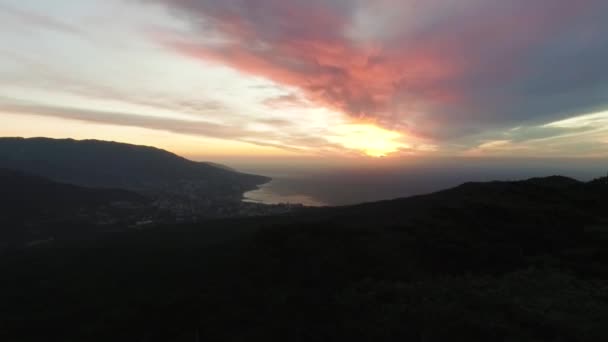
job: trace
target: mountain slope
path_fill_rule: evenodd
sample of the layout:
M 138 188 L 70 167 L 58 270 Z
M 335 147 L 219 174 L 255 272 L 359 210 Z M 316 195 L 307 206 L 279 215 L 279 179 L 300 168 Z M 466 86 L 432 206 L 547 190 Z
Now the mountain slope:
M 603 198 L 606 194 L 606 189 L 595 185 L 597 181 L 586 183 L 565 177 L 552 176 L 544 178 L 535 178 L 523 181 L 475 183 L 466 183 L 454 188 L 430 194 L 345 207 L 333 209 L 329 212 L 340 217 L 363 218 L 370 218 L 400 222 L 418 218 L 438 218 L 461 212 L 466 212 L 474 215 L 476 221 L 495 221 L 499 216 L 508 217 L 512 221 L 524 221 L 531 215 L 548 219 L 556 219 L 562 214 L 567 215 L 575 212 L 579 213 L 593 211 L 601 211 L 606 208 Z
M 0 138 L 0 167 L 18 170 L 47 177 L 53 180 L 84 186 L 118 188 L 147 192 L 164 192 L 182 194 L 194 191 L 200 196 L 210 199 L 239 199 L 243 192 L 254 189 L 258 185 L 268 181 L 266 177 L 244 174 L 208 163 L 194 162 L 160 149 L 119 143 L 91 140 L 78 141 L 69 139 L 59 140 L 44 138 L 25 139 L 21 138 Z
M 468 183 L 456 188 L 424 196 L 339 208 L 312 209 L 286 216 L 212 221 L 197 225 L 170 226 L 112 236 L 101 240 L 51 245 L 4 255 L 0 260 L 0 271 L 7 280 L 0 284 L 0 299 L 5 309 L 0 314 L 0 337 L 6 340 L 37 341 L 44 337 L 65 341 L 192 341 L 196 336 L 209 341 L 261 340 L 278 341 L 453 341 L 600 341 L 608 339 L 608 211 L 604 200 L 608 194 L 605 180 L 585 183 L 559 178 L 549 178 L 515 182 Z
M 86 232 L 90 226 L 100 223 L 142 216 L 145 207 L 149 205 L 150 201 L 141 195 L 123 190 L 86 188 L 68 184 L 59 183 L 37 176 L 26 174 L 22 172 L 4 169 L 0 169 L 0 244 L 0 248 L 5 246 L 58 237 L 63 235 L 78 236 Z

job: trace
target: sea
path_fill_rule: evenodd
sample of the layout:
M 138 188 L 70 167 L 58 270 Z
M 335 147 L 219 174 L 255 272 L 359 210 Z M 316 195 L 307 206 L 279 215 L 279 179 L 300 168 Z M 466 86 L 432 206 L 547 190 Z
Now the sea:
M 363 166 L 352 165 L 331 167 L 292 165 L 243 165 L 239 170 L 271 177 L 272 181 L 259 187 L 259 189 L 245 193 L 244 201 L 269 204 L 289 203 L 310 206 L 338 206 L 400 198 L 435 192 L 457 186 L 466 182 L 511 181 L 556 175 L 562 175 L 585 181 L 606 175 L 608 164 L 606 160 L 581 161 L 571 160 L 511 160 L 505 159 L 487 160 L 465 159 L 467 160 L 436 161 L 403 165 L 381 165 L 377 167 L 367 164 Z

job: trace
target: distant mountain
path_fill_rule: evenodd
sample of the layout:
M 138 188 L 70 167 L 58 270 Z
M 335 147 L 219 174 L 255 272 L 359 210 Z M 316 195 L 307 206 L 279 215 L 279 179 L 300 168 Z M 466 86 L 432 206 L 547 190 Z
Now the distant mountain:
M 0 169 L 0 247 L 13 244 L 25 243 L 29 241 L 42 240 L 65 235 L 73 236 L 84 233 L 87 226 L 117 224 L 127 224 L 120 219 L 135 219 L 146 211 L 151 201 L 140 194 L 123 190 L 86 188 L 73 185 L 54 182 L 45 178 L 7 169 Z
M 345 212 L 355 215 L 368 215 L 384 213 L 393 213 L 397 216 L 388 216 L 394 219 L 428 215 L 427 209 L 432 211 L 447 210 L 463 210 L 470 211 L 477 208 L 498 206 L 508 209 L 540 213 L 539 209 L 548 208 L 563 207 L 567 213 L 574 208 L 579 208 L 588 210 L 602 208 L 603 203 L 602 198 L 606 193 L 605 189 L 596 185 L 596 181 L 587 183 L 561 176 L 552 176 L 543 178 L 536 178 L 520 181 L 498 181 L 481 183 L 475 182 L 465 183 L 457 187 L 430 194 L 411 197 L 356 205 L 339 208 L 334 212 Z
M 0 256 L 0 303 L 0 341 L 38 341 L 51 338 L 58 341 L 227 341 L 257 340 L 278 341 L 548 341 L 596 342 L 608 340 L 608 184 L 605 178 L 586 183 L 558 176 L 514 182 L 467 183 L 455 188 L 422 196 L 336 208 L 312 208 L 282 216 L 208 221 L 200 224 L 163 226 L 80 242 L 54 242 L 43 248 L 32 248 Z
M 264 177 L 240 173 L 226 167 L 214 164 L 191 161 L 166 151 L 157 148 L 112 142 L 92 140 L 79 141 L 70 139 L 60 140 L 44 138 L 0 138 L 0 167 L 19 170 L 49 178 L 53 180 L 83 186 L 114 188 L 120 188 L 149 193 L 163 192 L 184 195 L 195 193 L 197 197 L 215 200 L 229 200 L 240 199 L 242 194 L 270 180 Z
M 211 162 L 204 162 L 207 164 L 211 166 L 219 168 L 227 171 L 238 172 L 238 171 L 232 168 L 225 165 L 220 164 Z

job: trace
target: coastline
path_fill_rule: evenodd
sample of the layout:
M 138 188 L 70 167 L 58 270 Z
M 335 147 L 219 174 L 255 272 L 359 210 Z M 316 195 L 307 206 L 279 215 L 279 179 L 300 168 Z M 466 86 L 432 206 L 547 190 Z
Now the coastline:
M 320 207 L 328 205 L 308 195 L 293 193 L 295 194 L 279 194 L 272 189 L 274 179 L 270 181 L 260 185 L 257 189 L 249 191 L 243 194 L 242 202 L 249 203 L 253 203 L 271 205 L 283 204 L 296 205 L 301 205 L 309 207 Z

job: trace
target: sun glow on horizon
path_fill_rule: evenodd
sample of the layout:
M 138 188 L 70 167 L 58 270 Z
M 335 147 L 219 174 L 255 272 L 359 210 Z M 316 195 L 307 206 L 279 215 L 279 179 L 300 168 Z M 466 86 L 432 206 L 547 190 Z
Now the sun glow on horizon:
M 362 152 L 366 155 L 372 157 L 384 157 L 403 149 L 411 147 L 407 144 L 398 140 L 404 136 L 401 133 L 384 129 L 372 124 L 345 124 L 334 129 L 335 135 L 329 139 L 331 142 L 339 144 L 348 149 Z

